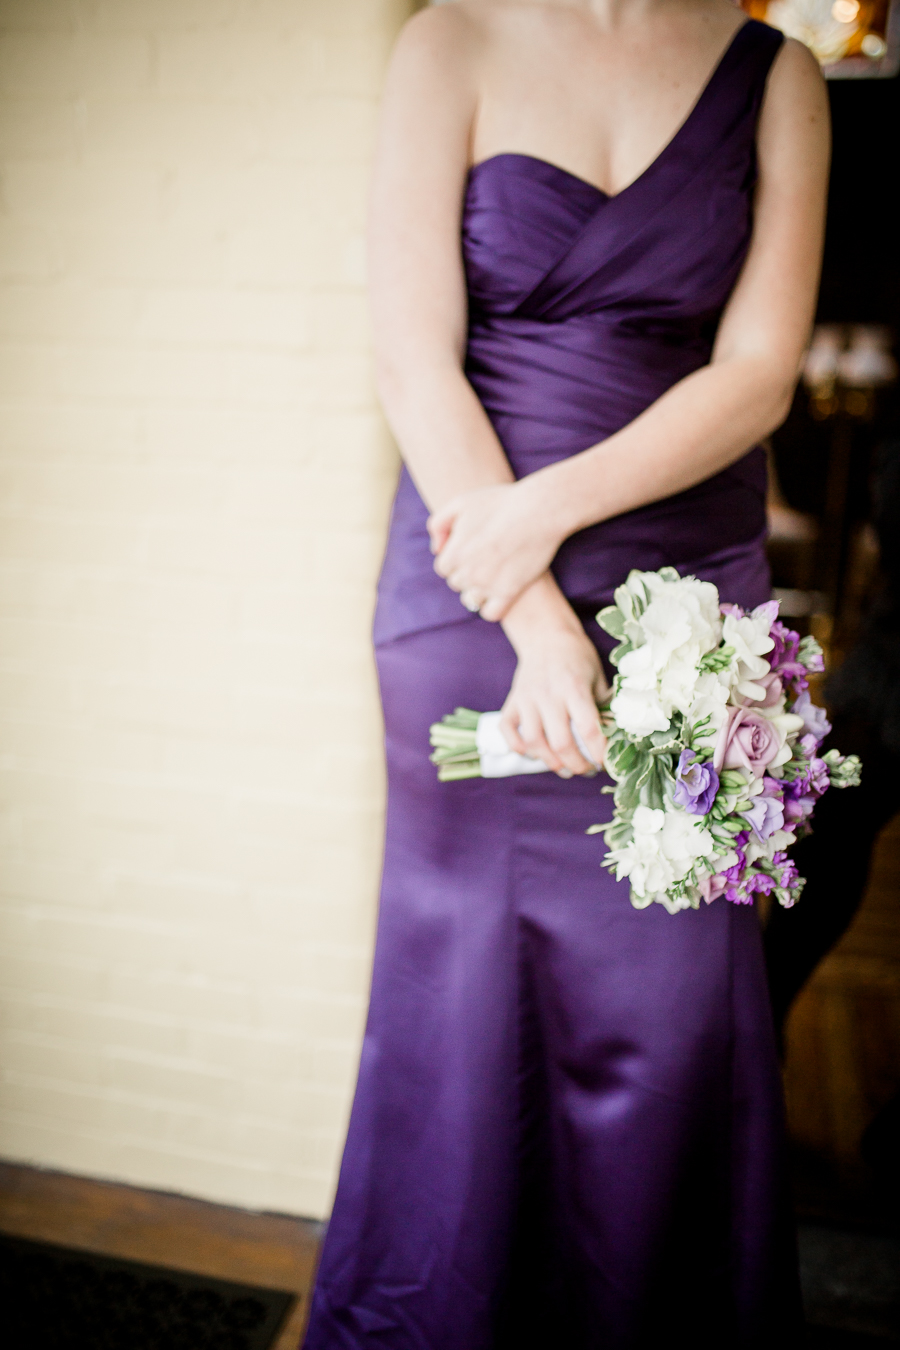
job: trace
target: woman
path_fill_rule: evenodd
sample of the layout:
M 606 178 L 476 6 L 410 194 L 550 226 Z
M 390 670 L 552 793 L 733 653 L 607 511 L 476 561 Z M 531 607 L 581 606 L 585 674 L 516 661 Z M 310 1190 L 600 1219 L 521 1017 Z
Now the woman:
M 631 569 L 672 565 L 718 584 L 722 598 L 750 607 L 769 597 L 764 551 L 764 452 L 756 446 L 786 415 L 813 312 L 821 242 L 828 121 L 821 77 L 806 50 L 719 0 L 463 0 L 418 14 L 401 36 L 389 74 L 372 210 L 371 261 L 381 396 L 405 459 L 380 586 L 376 630 L 389 766 L 387 843 L 372 998 L 353 1115 L 307 1334 L 307 1350 L 379 1346 L 397 1350 L 478 1350 L 653 1346 L 678 1330 L 703 1347 L 796 1345 L 799 1306 L 782 1172 L 779 1086 L 755 914 L 725 902 L 671 916 L 658 905 L 639 913 L 601 866 L 604 845 L 584 830 L 610 814 L 596 701 L 606 688 L 594 615 Z M 457 705 L 504 709 L 503 730 L 514 749 L 545 759 L 556 774 L 439 785 L 427 757 L 428 725 Z M 594 764 L 576 748 L 573 724 Z

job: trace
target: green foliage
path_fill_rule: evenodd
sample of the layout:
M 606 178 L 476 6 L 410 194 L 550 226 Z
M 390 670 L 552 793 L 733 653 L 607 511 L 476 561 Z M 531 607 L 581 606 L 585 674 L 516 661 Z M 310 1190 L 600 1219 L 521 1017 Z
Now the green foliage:
M 605 608 L 596 614 L 596 620 L 600 627 L 610 635 L 621 640 L 625 634 L 625 621 L 623 615 L 617 606 L 613 605 Z
M 843 788 L 860 785 L 862 764 L 857 755 L 841 756 L 836 749 L 831 749 L 822 757 L 828 767 L 831 787 Z
M 808 669 L 813 666 L 820 670 L 824 655 L 822 647 L 812 635 L 807 635 L 800 640 L 798 651 L 798 657 L 801 663 Z
M 730 666 L 735 655 L 735 649 L 731 646 L 724 646 L 705 654 L 697 666 L 700 673 L 717 672 L 726 669 Z
M 683 719 L 677 713 L 669 730 L 655 733 L 640 740 L 634 740 L 619 728 L 614 728 L 609 737 L 607 752 L 607 766 L 616 783 L 615 804 L 618 813 L 631 813 L 639 804 L 655 809 L 664 809 L 665 800 L 671 797 L 674 789 L 676 760 L 683 746 Z M 607 830 L 607 842 L 611 848 L 620 846 L 613 841 L 611 832 Z
M 481 776 L 480 760 L 476 743 L 476 731 L 480 713 L 464 708 L 456 708 L 452 714 L 445 715 L 441 722 L 430 726 L 430 743 L 435 750 L 429 758 L 438 768 L 439 781 L 452 781 Z

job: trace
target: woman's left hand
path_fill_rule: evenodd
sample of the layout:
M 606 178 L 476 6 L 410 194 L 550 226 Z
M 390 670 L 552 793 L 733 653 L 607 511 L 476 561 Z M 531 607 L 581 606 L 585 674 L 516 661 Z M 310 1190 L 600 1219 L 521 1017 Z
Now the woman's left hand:
M 523 591 L 547 570 L 564 537 L 552 524 L 537 492 L 527 480 L 475 489 L 454 498 L 429 518 L 428 527 L 435 559 L 434 568 L 461 597 L 465 605 L 491 622 L 500 621 Z

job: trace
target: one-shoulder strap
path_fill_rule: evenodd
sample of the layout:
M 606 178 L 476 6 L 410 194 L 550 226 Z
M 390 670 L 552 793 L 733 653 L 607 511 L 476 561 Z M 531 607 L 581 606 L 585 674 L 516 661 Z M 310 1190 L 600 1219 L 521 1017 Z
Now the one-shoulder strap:
M 742 80 L 749 86 L 751 111 L 757 115 L 763 98 L 767 80 L 773 62 L 784 42 L 784 34 L 779 30 L 758 20 L 749 19 L 737 33 L 731 47 L 726 54 L 726 60 L 735 52 L 735 69 L 732 76 L 739 84 Z

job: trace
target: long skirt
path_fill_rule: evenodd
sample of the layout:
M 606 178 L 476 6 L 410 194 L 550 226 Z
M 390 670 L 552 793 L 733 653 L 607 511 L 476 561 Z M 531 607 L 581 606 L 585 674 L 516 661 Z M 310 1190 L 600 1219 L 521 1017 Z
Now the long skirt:
M 672 915 L 659 905 L 634 910 L 627 888 L 603 869 L 604 838 L 585 831 L 611 814 L 608 778 L 562 780 L 553 774 L 441 784 L 428 758 L 428 726 L 459 704 L 483 711 L 501 707 L 514 673 L 514 655 L 501 629 L 476 617 L 388 642 L 378 652 L 385 714 L 389 783 L 386 853 L 371 1001 L 353 1113 L 312 1308 L 305 1350 L 614 1350 L 659 1346 L 679 1332 L 707 1350 L 798 1345 L 800 1316 L 793 1233 L 785 1189 L 781 1092 L 756 913 L 725 901 Z

